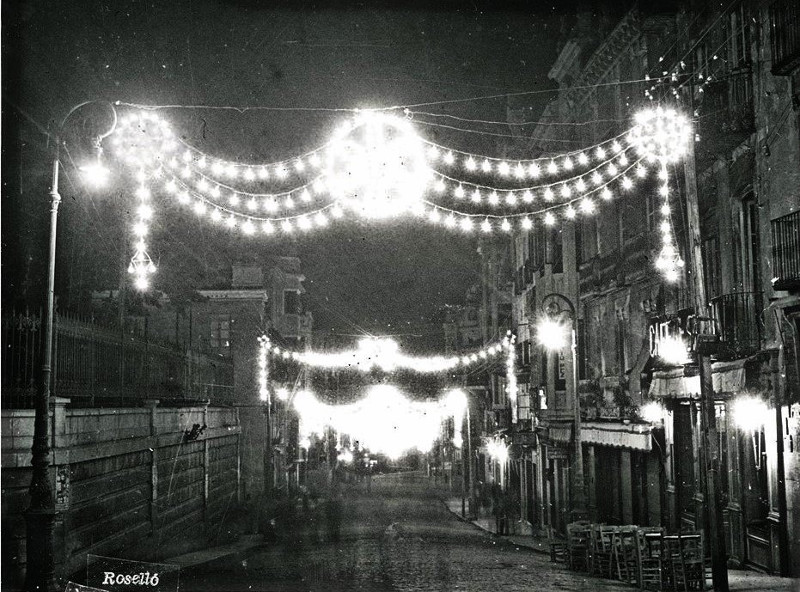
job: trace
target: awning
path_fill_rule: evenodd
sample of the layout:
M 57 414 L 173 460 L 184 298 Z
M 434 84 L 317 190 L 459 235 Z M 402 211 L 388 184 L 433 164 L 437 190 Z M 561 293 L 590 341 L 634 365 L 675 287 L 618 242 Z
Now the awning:
M 602 423 L 589 422 L 582 424 L 581 433 L 581 439 L 584 443 L 646 451 L 652 451 L 651 426 L 641 424 L 624 424 L 620 422 Z
M 699 397 L 700 391 L 700 377 L 696 374 L 693 376 L 686 376 L 684 368 L 677 368 L 668 370 L 658 371 L 654 372 L 648 395 L 652 398 L 695 398 Z
M 571 442 L 572 438 L 572 426 L 565 426 L 563 427 L 549 427 L 548 432 L 548 439 L 553 442 L 567 443 Z
M 700 378 L 696 368 L 686 367 L 654 372 L 649 392 L 650 398 L 676 398 L 680 399 L 699 398 L 701 389 Z M 746 371 L 744 359 L 734 362 L 716 363 L 712 364 L 712 381 L 714 393 L 718 395 L 732 395 L 745 389 L 746 383 Z

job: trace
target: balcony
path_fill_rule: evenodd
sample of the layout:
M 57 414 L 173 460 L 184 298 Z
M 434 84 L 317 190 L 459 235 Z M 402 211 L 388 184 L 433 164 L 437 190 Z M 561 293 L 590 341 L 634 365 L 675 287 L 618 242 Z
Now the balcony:
M 800 63 L 800 8 L 795 0 L 778 0 L 769 7 L 773 63 L 771 71 L 773 75 L 789 75 Z
M 711 300 L 712 314 L 717 326 L 720 339 L 720 347 L 719 358 L 727 360 L 746 357 L 755 353 L 759 350 L 763 331 L 760 313 L 763 308 L 763 298 L 761 292 L 739 292 L 724 295 Z
M 771 230 L 774 277 L 772 281 L 774 290 L 800 290 L 800 211 L 798 211 L 771 221 Z
M 725 142 L 723 138 L 715 136 L 719 134 L 736 136 L 754 131 L 755 127 L 753 100 L 752 73 L 749 66 L 738 68 L 720 76 L 706 88 L 703 106 L 707 118 L 699 129 L 704 136 Z

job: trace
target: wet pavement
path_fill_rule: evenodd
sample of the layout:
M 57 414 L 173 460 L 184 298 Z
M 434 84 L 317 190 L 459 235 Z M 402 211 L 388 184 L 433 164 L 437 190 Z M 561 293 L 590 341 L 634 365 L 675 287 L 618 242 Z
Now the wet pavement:
M 181 577 L 181 590 L 195 591 L 250 590 L 275 591 L 441 591 L 534 590 L 538 592 L 573 590 L 632 590 L 628 586 L 567 571 L 561 564 L 551 564 L 546 556 L 494 536 L 453 516 L 442 502 L 442 492 L 432 486 L 424 475 L 416 473 L 401 473 L 374 477 L 369 492 L 364 485 L 343 485 L 332 499 L 324 500 L 279 528 L 278 541 L 228 560 L 184 570 Z

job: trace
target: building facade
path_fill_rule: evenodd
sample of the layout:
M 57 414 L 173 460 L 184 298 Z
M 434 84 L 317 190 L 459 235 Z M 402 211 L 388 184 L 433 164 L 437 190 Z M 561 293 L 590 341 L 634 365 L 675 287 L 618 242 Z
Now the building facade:
M 701 2 L 688 11 L 657 12 L 639 5 L 624 13 L 578 14 L 549 75 L 560 87 L 530 136 L 517 140 L 530 151 L 563 152 L 565 139 L 577 148 L 598 143 L 626 130 L 637 110 L 655 103 L 672 105 L 691 116 L 696 134 L 692 152 L 673 172 L 676 242 L 687 264 L 685 276 L 675 284 L 665 283 L 654 265 L 659 246 L 656 186 L 646 181 L 602 206 L 602 215 L 582 216 L 551 228 L 539 226 L 513 238 L 514 296 L 513 329 L 519 342 L 520 407 L 514 433 L 522 451 L 512 462 L 522 463 L 520 487 L 527 511 L 521 517 L 535 526 L 561 529 L 580 510 L 597 523 L 655 525 L 708 531 L 708 496 L 716 493 L 722 504 L 728 561 L 787 576 L 800 565 L 797 508 L 800 492 L 798 480 L 798 284 L 800 176 L 798 73 L 800 23 L 796 2 L 735 2 L 725 9 Z M 536 344 L 534 327 L 545 299 L 555 292 L 573 303 L 577 348 L 574 365 L 568 347 L 552 355 Z M 713 334 L 710 353 L 714 422 L 704 420 L 698 361 L 700 334 Z M 720 480 L 710 485 L 705 474 L 715 461 L 706 450 L 719 448 Z M 678 339 L 686 357 L 676 361 L 665 354 L 667 341 Z M 581 466 L 576 461 L 575 396 L 579 396 Z M 517 121 L 525 109 L 509 107 L 509 119 Z M 700 224 L 694 223 L 691 210 L 695 202 Z

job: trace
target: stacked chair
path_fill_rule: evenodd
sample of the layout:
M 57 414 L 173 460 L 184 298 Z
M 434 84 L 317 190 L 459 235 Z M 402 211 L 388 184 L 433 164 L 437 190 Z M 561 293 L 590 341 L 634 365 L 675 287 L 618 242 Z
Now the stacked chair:
M 567 541 L 558 535 L 552 526 L 548 526 L 547 529 L 550 558 L 552 562 L 568 562 L 568 545 Z
M 552 561 L 564 561 L 569 569 L 619 581 L 636 586 L 642 591 L 689 592 L 706 590 L 708 565 L 704 553 L 703 533 L 686 533 L 666 535 L 663 527 L 615 526 L 579 521 L 568 524 L 566 541 L 557 537 L 551 529 L 547 529 Z
M 637 555 L 638 585 L 641 590 L 654 590 L 659 591 L 664 589 L 663 568 L 663 559 L 664 555 L 663 544 L 664 529 L 660 527 L 643 527 L 636 530 L 636 549 Z
M 592 575 L 608 578 L 614 577 L 615 573 L 614 562 L 616 539 L 619 527 L 615 526 L 597 525 L 593 525 L 591 529 L 591 558 L 590 562 Z
M 587 572 L 590 571 L 590 558 L 591 532 L 592 528 L 590 522 L 586 521 L 571 522 L 567 527 L 567 560 L 568 566 L 571 570 Z

